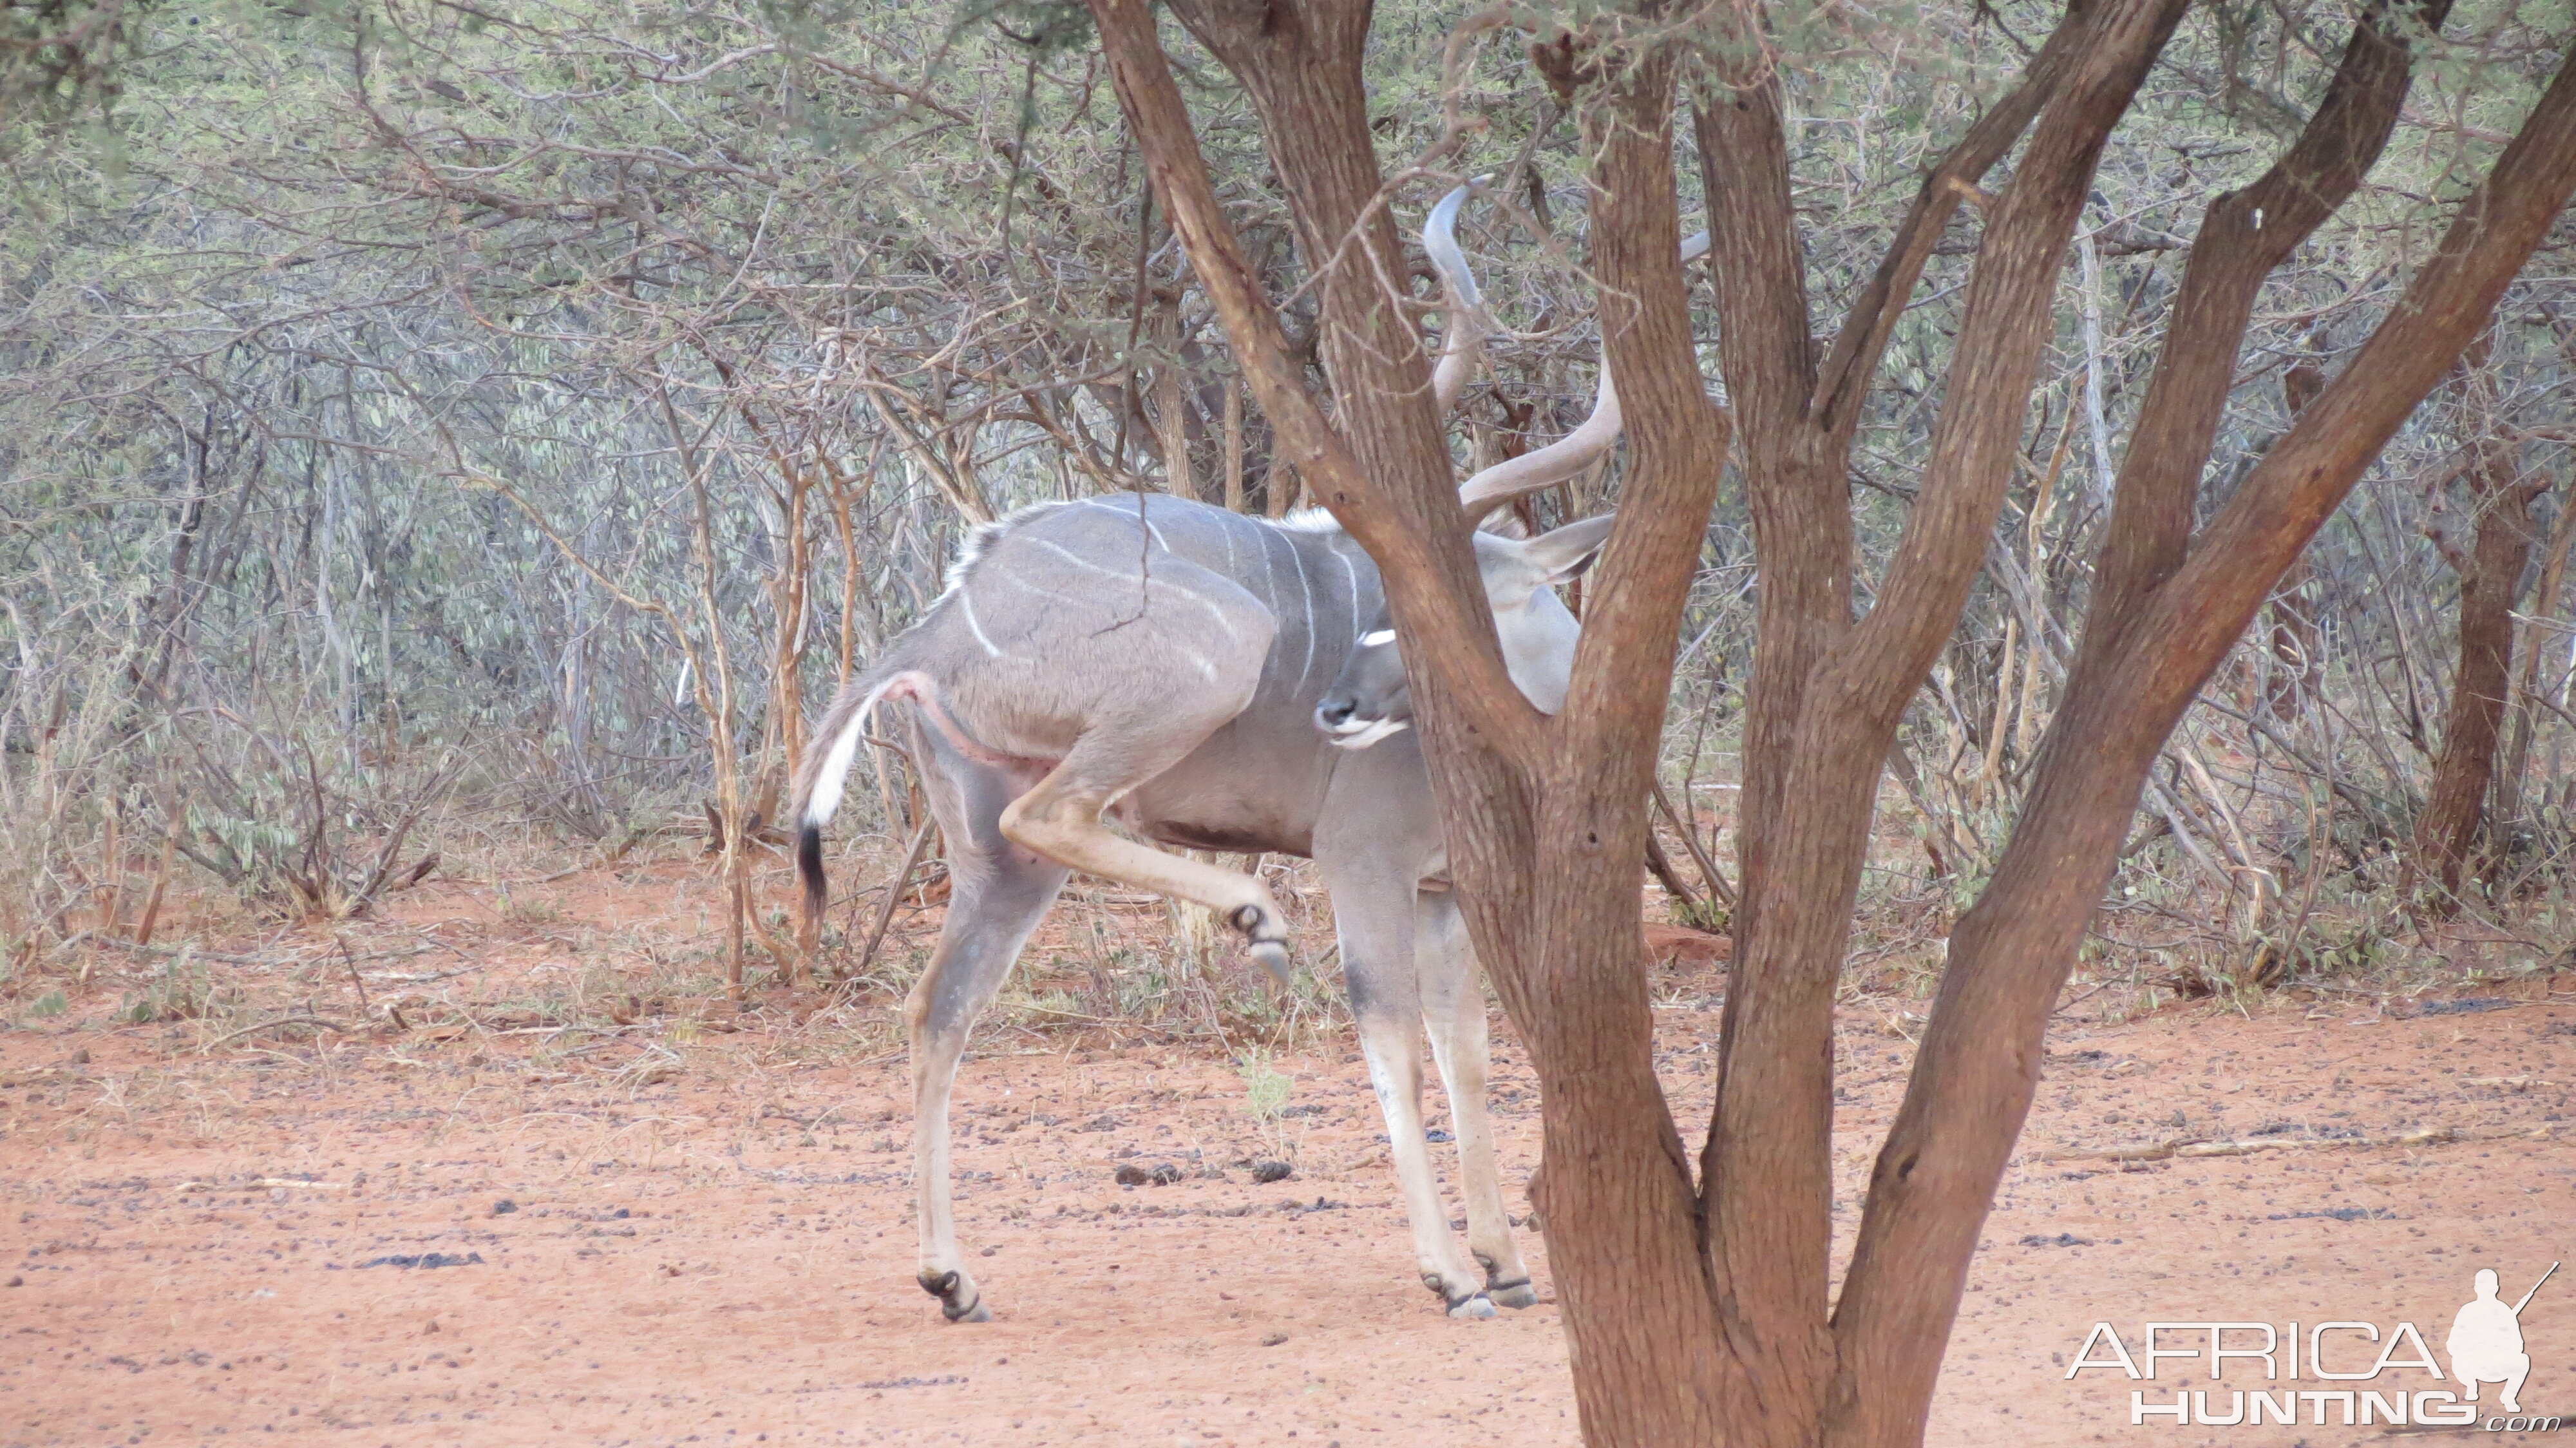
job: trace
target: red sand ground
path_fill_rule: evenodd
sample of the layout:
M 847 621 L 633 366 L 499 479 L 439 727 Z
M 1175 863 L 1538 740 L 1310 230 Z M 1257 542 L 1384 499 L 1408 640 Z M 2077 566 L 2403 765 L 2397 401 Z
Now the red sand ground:
M 1267 1125 L 1246 1114 L 1244 1083 L 1214 1045 L 1131 1031 L 986 1030 L 957 1093 L 961 1228 L 999 1321 L 951 1328 L 913 1283 L 905 1066 L 882 1050 L 884 1000 L 859 1005 L 879 1054 L 860 1057 L 840 1014 L 799 1021 L 784 995 L 730 1033 L 691 1024 L 700 1004 L 642 1001 L 611 1034 L 570 1036 L 511 1013 L 543 984 L 602 967 L 641 980 L 642 960 L 561 914 L 539 926 L 469 886 L 427 888 L 352 945 L 361 960 L 391 939 L 440 945 L 375 973 L 378 998 L 414 991 L 408 1030 L 339 1036 L 260 1032 L 212 1047 L 208 1021 L 115 1026 L 116 983 L 74 992 L 70 1012 L 0 1031 L 0 1174 L 13 1215 L 0 1244 L 0 1444 L 220 1443 L 282 1434 L 351 1445 L 762 1443 L 1572 1445 L 1577 1437 L 1554 1302 L 1488 1323 L 1448 1322 L 1415 1281 L 1376 1114 L 1344 1032 L 1281 1059 L 1299 1114 Z M 2382 1427 L 2130 1427 L 2130 1382 L 2113 1372 L 2062 1375 L 2092 1323 L 2112 1321 L 2135 1349 L 2145 1321 L 2414 1321 L 2437 1348 L 2479 1265 L 2499 1268 L 2511 1298 L 2553 1259 L 2575 1259 L 2576 977 L 2469 990 L 2510 1005 L 2440 1014 L 2357 998 L 2178 1009 L 2126 1025 L 2060 1018 L 2039 1106 L 1984 1236 L 1929 1432 L 1936 1445 L 2377 1443 Z M 1857 1022 L 1842 1040 L 1844 1227 L 1904 1078 L 1907 1041 Z M 1665 1077 L 1685 1123 L 1704 1119 L 1719 974 L 1676 977 L 1659 976 Z M 2528 1410 L 2576 1415 L 2576 1275 L 2561 1273 L 2527 1311 Z M 712 893 L 694 866 L 571 879 L 550 893 L 583 917 L 641 890 L 678 921 Z M 322 965 L 272 972 L 270 1006 L 350 1020 L 352 1001 L 317 929 L 266 946 Z M 1535 1159 L 1536 1097 L 1525 1059 L 1502 1029 L 1495 1094 L 1513 1200 Z M 2184 1139 L 2241 1140 L 2265 1132 L 2352 1143 L 2128 1162 L 2068 1154 Z M 1113 1167 L 1125 1159 L 1201 1172 L 1167 1187 L 1117 1187 Z M 1299 1165 L 1289 1181 L 1256 1186 L 1236 1163 L 1289 1146 Z M 2193 1363 L 2165 1363 L 2152 1397 L 2211 1385 Z M 422 1252 L 481 1259 L 431 1270 L 364 1263 Z M 2436 1386 L 2400 1369 L 2378 1386 Z M 460 973 L 416 986 L 384 975 Z

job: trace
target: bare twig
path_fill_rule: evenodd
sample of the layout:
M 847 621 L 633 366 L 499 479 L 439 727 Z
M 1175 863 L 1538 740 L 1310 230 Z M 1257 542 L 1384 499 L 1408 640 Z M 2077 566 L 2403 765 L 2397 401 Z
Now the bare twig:
M 934 818 L 925 813 L 912 838 L 904 862 L 889 886 L 869 936 L 848 978 L 853 981 L 865 976 L 883 940 L 910 876 L 918 865 L 935 824 Z

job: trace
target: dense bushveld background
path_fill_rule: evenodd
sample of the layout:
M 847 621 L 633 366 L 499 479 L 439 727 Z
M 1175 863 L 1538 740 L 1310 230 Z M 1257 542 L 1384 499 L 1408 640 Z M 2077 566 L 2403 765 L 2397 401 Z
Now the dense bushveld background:
M 1078 6 L 537 0 L 247 3 L 11 6 L 0 239 L 0 1011 L 43 1001 L 85 937 L 151 940 L 167 893 L 232 900 L 245 915 L 346 915 L 479 839 L 591 861 L 682 832 L 736 844 L 734 880 L 766 849 L 809 714 L 937 596 L 948 555 L 968 528 L 1041 499 L 1150 488 L 1276 515 L 1299 501 L 1146 186 Z M 2274 986 L 2383 989 L 2440 968 L 2538 969 L 2565 950 L 2576 627 L 2563 619 L 2575 287 L 2560 240 L 2543 248 L 2462 370 L 2410 423 L 2170 743 L 2097 930 L 2093 969 L 2137 1003 Z M 1891 757 L 1855 981 L 1927 980 L 1954 903 L 1974 897 L 2065 672 L 2120 449 L 2200 208 L 2265 166 L 2310 109 L 2351 20 L 2342 5 L 2219 0 L 2194 9 L 2113 145 L 2063 280 L 2052 363 L 1975 602 Z M 2473 4 L 2430 38 L 2403 127 L 2365 189 L 2271 282 L 2250 339 L 2205 510 L 2386 311 L 2456 195 L 2517 124 L 2569 28 L 2565 4 Z M 2042 5 L 1790 6 L 1808 58 L 1791 89 L 1866 119 L 1794 127 L 1798 198 L 1821 295 L 1857 288 L 1923 172 L 2049 26 Z M 1556 435 L 1588 406 L 1598 343 L 1581 256 L 1581 149 L 1521 56 L 1486 54 L 1459 100 L 1486 119 L 1455 164 L 1496 177 L 1465 238 L 1506 328 L 1452 438 L 1463 466 Z M 1757 577 L 1733 488 L 1710 523 L 1671 702 L 1664 842 L 1683 918 L 1723 919 L 1736 713 Z M 1979 217 L 1965 208 L 1900 327 L 1851 480 L 1865 551 L 1893 541 L 1930 429 Z M 1242 97 L 1170 26 L 1221 191 L 1294 322 L 1306 273 Z M 1389 0 L 1375 29 L 1383 156 L 1397 167 L 1439 135 L 1448 7 Z M 899 761 L 878 760 L 843 819 L 881 885 L 916 819 Z M 755 980 L 784 945 L 783 903 L 752 890 L 738 919 Z M 1615 504 L 1616 463 L 1537 503 L 1534 522 Z M 1454 178 L 1414 174 L 1389 203 L 1414 218 Z M 866 934 L 874 903 L 860 897 L 834 950 Z

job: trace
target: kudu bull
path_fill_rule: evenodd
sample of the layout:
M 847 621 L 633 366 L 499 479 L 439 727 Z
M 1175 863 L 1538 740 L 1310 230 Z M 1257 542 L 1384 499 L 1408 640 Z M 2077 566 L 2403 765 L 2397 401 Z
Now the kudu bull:
M 931 612 L 833 702 L 796 786 L 807 941 L 815 939 L 825 896 L 820 843 L 876 707 L 909 706 L 909 750 L 946 844 L 953 891 L 934 955 L 906 1002 L 915 1105 L 913 1140 L 923 1285 L 953 1322 L 990 1317 L 958 1248 L 951 1203 L 947 1105 L 967 1034 L 1073 869 L 1210 908 L 1283 983 L 1289 967 L 1286 919 L 1260 880 L 1113 835 L 1104 815 L 1149 839 L 1184 847 L 1311 856 L 1321 868 L 1333 906 L 1346 987 L 1388 1133 L 1422 1278 L 1458 1318 L 1537 1300 L 1507 1217 L 1486 1108 L 1488 1042 L 1481 988 L 1447 871 L 1441 826 L 1409 714 L 1377 569 L 1361 548 L 1320 511 L 1271 522 L 1164 495 L 1136 494 L 1030 506 L 972 535 Z M 1473 542 L 1512 680 L 1539 710 L 1557 711 L 1567 688 L 1578 625 L 1551 589 L 1586 567 L 1609 533 L 1606 515 L 1521 541 L 1479 532 Z M 1561 441 L 1489 468 L 1463 485 L 1462 502 L 1477 513 L 1581 471 L 1616 443 L 1619 411 L 1605 371 L 1592 417 Z M 1464 390 L 1483 335 L 1480 297 L 1453 235 L 1464 187 L 1434 207 L 1423 240 L 1448 294 L 1446 340 L 1432 383 L 1444 413 Z M 1453 1110 L 1473 1264 L 1459 1252 L 1425 1147 L 1418 1038 L 1425 1028 Z

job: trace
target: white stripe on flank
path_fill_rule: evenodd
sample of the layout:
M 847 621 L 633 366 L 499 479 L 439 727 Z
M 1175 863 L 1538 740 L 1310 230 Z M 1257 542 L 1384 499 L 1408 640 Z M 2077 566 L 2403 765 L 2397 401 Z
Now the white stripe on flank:
M 1206 608 L 1218 624 L 1231 639 L 1237 637 L 1236 631 L 1221 609 L 1214 603 L 1192 590 L 1164 580 L 1162 587 Z
M 1023 590 L 1038 594 L 1044 598 L 1068 604 L 1080 605 L 1092 601 L 1086 597 L 1049 588 L 1017 575 L 1004 575 L 1008 582 Z
M 1123 570 L 1106 567 L 1083 558 L 1051 540 L 1035 539 L 1031 541 L 1081 568 L 1123 580 L 1133 579 L 1135 575 Z
M 1145 514 L 1146 509 L 1139 494 L 1140 501 L 1134 506 L 1130 507 L 1097 497 L 1086 499 L 1088 503 L 1105 508 L 1116 514 L 1140 525 L 1152 539 L 1155 545 L 1167 551 L 1171 551 L 1167 542 Z
M 1275 541 L 1283 543 L 1287 542 L 1273 530 L 1265 528 L 1262 533 L 1262 550 L 1261 554 L 1263 594 L 1265 604 L 1275 617 L 1279 612 L 1270 544 Z
M 1003 653 L 982 630 L 974 612 L 970 594 L 961 586 L 956 595 L 970 629 L 977 641 L 991 657 L 1002 658 Z
M 1347 554 L 1337 547 L 1330 551 L 1343 568 L 1349 588 L 1350 602 L 1348 624 L 1355 627 L 1360 620 L 1360 592 L 1356 577 L 1356 572 Z
M 1189 589 L 1161 578 L 1148 579 L 1150 585 L 1198 604 L 1208 610 L 1230 639 L 1239 638 L 1239 633 L 1218 605 Z M 1037 539 L 1032 541 L 1078 567 L 1125 581 L 1134 579 L 1136 575 L 1091 562 L 1049 540 Z
M 1298 681 L 1301 687 L 1306 680 L 1313 664 L 1317 625 L 1314 612 L 1314 598 L 1304 559 L 1291 548 L 1303 600 L 1306 624 L 1305 631 L 1305 655 Z

